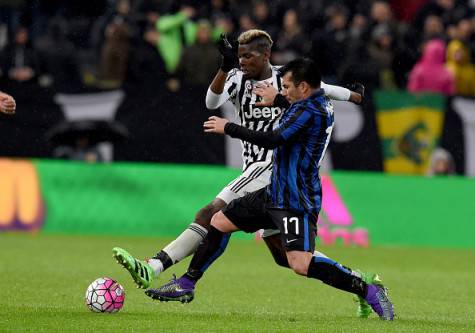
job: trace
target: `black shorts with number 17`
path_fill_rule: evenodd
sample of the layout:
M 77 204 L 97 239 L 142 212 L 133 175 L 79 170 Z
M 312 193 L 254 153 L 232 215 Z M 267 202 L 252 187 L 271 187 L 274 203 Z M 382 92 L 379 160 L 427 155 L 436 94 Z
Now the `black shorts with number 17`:
M 316 227 L 317 218 L 315 215 L 281 209 L 269 208 L 267 201 L 266 188 L 262 189 L 242 197 L 234 200 L 226 207 L 223 210 L 224 215 L 235 225 L 241 230 L 248 233 L 256 232 L 261 229 L 275 229 L 276 227 L 280 230 L 283 245 L 287 251 L 297 250 L 300 251 L 313 252 L 315 247 Z

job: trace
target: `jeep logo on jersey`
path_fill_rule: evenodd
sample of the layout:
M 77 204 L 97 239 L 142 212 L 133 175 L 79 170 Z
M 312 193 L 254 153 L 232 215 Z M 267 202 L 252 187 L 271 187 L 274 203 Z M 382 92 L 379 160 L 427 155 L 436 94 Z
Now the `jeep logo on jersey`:
M 272 120 L 277 118 L 280 117 L 283 111 L 282 108 L 278 107 L 254 107 L 251 105 L 248 110 L 244 111 L 244 118 L 249 119 L 255 119 L 257 120 L 261 119 L 266 120 Z

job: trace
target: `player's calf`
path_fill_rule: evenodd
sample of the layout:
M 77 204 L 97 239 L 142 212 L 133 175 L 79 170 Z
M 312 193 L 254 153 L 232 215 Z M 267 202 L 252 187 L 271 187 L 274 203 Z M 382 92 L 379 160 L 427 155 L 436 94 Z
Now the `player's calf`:
M 307 276 L 310 261 L 311 261 L 312 257 L 312 253 L 301 251 L 289 251 L 288 253 L 287 251 L 287 256 L 288 262 L 292 270 L 296 273 L 300 275 Z

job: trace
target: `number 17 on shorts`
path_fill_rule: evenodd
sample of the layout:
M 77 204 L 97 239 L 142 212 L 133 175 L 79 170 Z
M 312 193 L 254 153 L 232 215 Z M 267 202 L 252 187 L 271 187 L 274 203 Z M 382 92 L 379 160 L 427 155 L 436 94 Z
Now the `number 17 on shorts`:
M 316 225 L 316 216 L 303 213 L 299 213 L 283 210 L 271 210 L 270 214 L 274 223 L 277 225 L 280 230 L 283 244 L 287 251 L 295 250 L 300 251 L 313 252 L 315 247 Z

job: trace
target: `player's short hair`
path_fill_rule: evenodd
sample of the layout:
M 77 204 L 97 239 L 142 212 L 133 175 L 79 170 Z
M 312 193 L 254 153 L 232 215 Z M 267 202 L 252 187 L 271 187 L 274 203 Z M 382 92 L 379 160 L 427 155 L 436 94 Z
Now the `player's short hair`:
M 292 81 L 294 84 L 296 86 L 302 82 L 307 82 L 311 87 L 316 88 L 320 87 L 321 78 L 321 74 L 319 68 L 313 60 L 306 58 L 299 58 L 294 60 L 293 60 L 288 63 L 279 69 L 280 76 L 284 76 L 288 72 L 292 72 Z
M 253 44 L 259 52 L 263 53 L 265 51 L 270 51 L 273 44 L 273 40 L 268 33 L 262 30 L 255 29 L 251 29 L 244 32 L 238 37 L 238 41 L 240 45 Z

